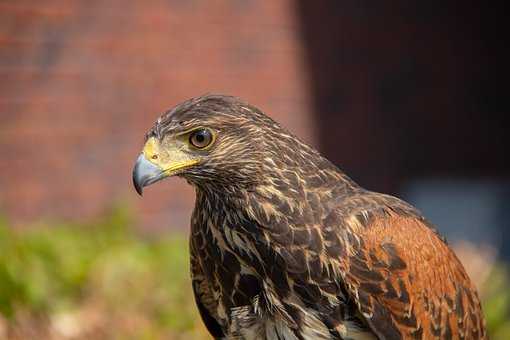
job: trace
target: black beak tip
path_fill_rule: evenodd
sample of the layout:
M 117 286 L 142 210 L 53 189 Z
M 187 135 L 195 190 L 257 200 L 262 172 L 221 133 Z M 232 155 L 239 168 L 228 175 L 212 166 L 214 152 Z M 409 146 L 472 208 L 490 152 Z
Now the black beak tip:
M 136 168 L 135 167 L 132 177 L 133 185 L 137 193 L 141 196 L 143 196 L 143 188 L 144 186 L 142 182 L 137 174 Z
M 143 185 L 142 185 L 137 181 L 135 177 L 133 177 L 133 184 L 137 193 L 141 196 L 143 196 Z

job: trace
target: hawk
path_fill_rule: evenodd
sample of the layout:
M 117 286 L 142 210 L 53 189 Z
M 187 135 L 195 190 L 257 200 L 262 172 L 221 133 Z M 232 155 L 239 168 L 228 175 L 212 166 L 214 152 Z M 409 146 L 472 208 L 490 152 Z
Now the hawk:
M 430 223 L 411 205 L 395 197 L 363 189 L 317 151 L 292 134 L 258 109 L 234 97 L 219 95 L 207 95 L 189 100 L 164 113 L 146 135 L 145 145 L 134 166 L 133 181 L 138 194 L 146 186 L 170 176 L 181 176 L 195 188 L 196 204 L 191 218 L 190 251 L 192 283 L 197 307 L 208 330 L 215 339 L 408 339 L 483 339 L 487 337 L 479 298 L 475 288 L 459 260 Z

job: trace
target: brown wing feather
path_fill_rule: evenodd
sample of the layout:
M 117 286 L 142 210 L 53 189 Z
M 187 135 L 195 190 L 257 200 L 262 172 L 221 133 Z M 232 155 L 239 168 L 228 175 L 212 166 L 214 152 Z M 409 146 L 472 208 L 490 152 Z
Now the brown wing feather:
M 472 339 L 482 339 L 486 337 L 480 302 L 475 288 L 466 273 L 461 263 L 450 249 L 427 224 L 422 218 L 388 209 L 381 214 L 361 214 L 348 222 L 353 230 L 357 230 L 359 241 L 344 263 L 345 267 L 345 281 L 349 291 L 355 298 L 361 312 L 374 332 L 383 340 L 397 337 L 412 338 L 451 338 L 453 334 L 459 334 L 459 338 Z

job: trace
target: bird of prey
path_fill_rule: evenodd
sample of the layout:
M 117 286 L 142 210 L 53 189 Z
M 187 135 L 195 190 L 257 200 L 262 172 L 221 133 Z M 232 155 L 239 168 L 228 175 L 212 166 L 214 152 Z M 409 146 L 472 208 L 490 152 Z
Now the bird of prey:
M 140 195 L 144 187 L 170 176 L 184 177 L 196 190 L 196 203 L 191 219 L 190 250 L 192 283 L 197 306 L 207 328 L 215 339 L 451 339 L 486 339 L 485 323 L 476 289 L 456 256 L 430 223 L 411 205 L 395 197 L 363 189 L 317 151 L 292 134 L 258 109 L 234 97 L 219 95 L 207 95 L 189 100 L 164 113 L 146 135 L 145 145 L 133 169 L 134 186 Z

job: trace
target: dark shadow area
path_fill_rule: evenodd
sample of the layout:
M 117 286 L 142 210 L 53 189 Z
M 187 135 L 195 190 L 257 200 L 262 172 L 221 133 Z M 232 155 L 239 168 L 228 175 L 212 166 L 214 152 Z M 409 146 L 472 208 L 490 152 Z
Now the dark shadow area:
M 431 176 L 473 178 L 501 178 L 510 175 L 504 136 L 507 132 L 502 116 L 508 112 L 507 87 L 502 69 L 508 58 L 503 30 L 505 11 L 493 3 L 423 2 L 400 1 L 380 3 L 364 1 L 325 1 L 321 2 L 299 1 L 298 9 L 306 48 L 315 115 L 319 129 L 318 135 L 321 151 L 340 166 L 358 182 L 369 189 L 393 193 L 400 192 L 402 183 L 410 179 Z

